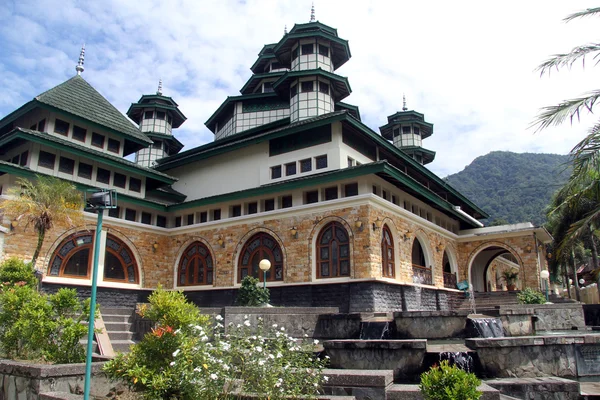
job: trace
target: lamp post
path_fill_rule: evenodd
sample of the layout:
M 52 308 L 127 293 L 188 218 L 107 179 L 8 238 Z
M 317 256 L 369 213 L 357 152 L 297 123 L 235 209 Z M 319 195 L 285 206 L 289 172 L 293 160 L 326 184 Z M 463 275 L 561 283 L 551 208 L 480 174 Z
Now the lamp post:
M 267 275 L 266 277 L 266 275 L 269 270 L 271 267 L 271 263 L 268 259 L 264 259 L 259 262 L 259 267 L 263 272 L 263 288 L 267 289 L 266 288 Z
M 116 193 L 113 189 L 109 191 L 101 191 L 94 193 L 88 198 L 85 210 L 90 212 L 94 212 L 98 214 L 96 231 L 95 236 L 92 272 L 92 283 L 90 301 L 90 313 L 88 325 L 88 331 L 86 357 L 85 379 L 84 386 L 84 400 L 89 400 L 91 384 L 92 344 L 94 336 L 94 331 L 96 304 L 97 282 L 98 261 L 100 249 L 100 237 L 102 230 L 103 214 L 105 209 L 110 208 L 116 208 Z
M 549 300 L 548 291 L 549 277 L 550 275 L 548 270 L 543 270 L 540 272 L 540 276 L 541 278 L 544 282 L 545 293 L 546 301 L 547 303 Z

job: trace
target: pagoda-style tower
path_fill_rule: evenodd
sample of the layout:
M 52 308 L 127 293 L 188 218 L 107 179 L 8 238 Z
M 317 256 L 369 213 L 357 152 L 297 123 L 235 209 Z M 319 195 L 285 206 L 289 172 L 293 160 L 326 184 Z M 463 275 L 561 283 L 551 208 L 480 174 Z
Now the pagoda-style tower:
M 404 102 L 403 110 L 387 117 L 388 123 L 379 128 L 382 136 L 386 139 L 392 141 L 394 145 L 409 155 L 415 160 L 423 165 L 427 164 L 433 161 L 435 157 L 435 152 L 422 147 L 422 140 L 427 138 L 433 134 L 433 124 L 425 122 L 424 115 L 413 110 L 409 111 L 406 107 L 406 102 Z
M 168 156 L 177 154 L 184 145 L 172 135 L 172 130 L 177 128 L 187 119 L 178 108 L 178 104 L 170 97 L 162 96 L 162 81 L 160 81 L 156 95 L 143 95 L 137 103 L 132 103 L 126 115 L 138 125 L 140 130 L 153 141 L 153 145 L 136 152 L 135 162 L 140 165 L 146 167 L 152 167 L 156 164 L 156 160 Z
M 280 41 L 273 49 L 273 53 L 281 64 L 290 70 L 272 84 L 275 92 L 282 96 L 289 95 L 290 103 L 290 123 L 333 112 L 337 103 L 349 95 L 351 91 L 347 78 L 338 75 L 333 72 L 351 58 L 348 41 L 338 38 L 337 30 L 312 19 L 310 23 L 302 24 L 296 24 Z
M 349 46 L 347 41 L 338 37 L 337 30 L 315 20 L 313 7 L 310 23 L 297 24 L 288 32 L 286 28 L 280 42 L 265 45 L 260 52 L 256 61 L 251 67 L 252 75 L 240 91 L 241 95 L 228 97 L 206 122 L 206 126 L 215 134 L 215 140 L 219 140 L 268 124 L 275 124 L 285 120 L 292 124 L 305 119 L 312 118 L 346 108 L 355 118 L 360 119 L 358 108 L 340 102 L 352 92 L 347 79 L 333 72 L 351 58 Z

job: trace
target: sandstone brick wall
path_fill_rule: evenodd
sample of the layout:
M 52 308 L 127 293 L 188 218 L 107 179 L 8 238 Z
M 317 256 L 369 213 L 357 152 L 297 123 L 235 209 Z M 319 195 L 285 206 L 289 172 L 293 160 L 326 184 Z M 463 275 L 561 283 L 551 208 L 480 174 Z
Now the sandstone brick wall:
M 393 238 L 396 261 L 396 281 L 403 283 L 412 283 L 412 273 L 411 256 L 413 243 L 418 238 L 426 254 L 427 264 L 432 266 L 434 286 L 443 287 L 443 252 L 448 251 L 457 266 L 459 280 L 467 279 L 469 263 L 476 254 L 487 246 L 500 246 L 513 253 L 524 267 L 522 276 L 523 286 L 538 287 L 538 277 L 535 244 L 532 236 L 511 237 L 491 240 L 474 240 L 467 242 L 459 242 L 435 230 L 407 219 L 390 209 L 385 209 L 373 203 L 358 205 L 326 210 L 320 209 L 299 215 L 275 216 L 232 224 L 224 219 L 222 224 L 198 225 L 193 229 L 180 233 L 105 220 L 103 229 L 116 236 L 130 246 L 138 260 L 142 278 L 141 283 L 143 288 L 154 288 L 159 284 L 166 288 L 173 288 L 176 266 L 183 250 L 193 241 L 198 240 L 205 244 L 213 255 L 215 268 L 214 285 L 218 287 L 233 287 L 236 283 L 237 266 L 239 254 L 247 240 L 255 233 L 267 232 L 280 244 L 284 258 L 284 283 L 309 283 L 313 280 L 314 243 L 321 229 L 330 222 L 337 221 L 347 229 L 350 239 L 351 263 L 351 278 L 358 279 L 382 278 L 381 259 L 381 228 L 374 227 L 374 221 L 378 220 L 389 227 Z M 17 226 L 15 230 L 5 234 L 4 257 L 13 256 L 30 259 L 35 248 L 37 237 L 31 228 Z M 50 256 L 62 239 L 75 230 L 64 227 L 56 227 L 47 234 L 37 266 L 41 270 L 46 271 Z M 88 225 L 79 229 L 96 229 L 91 220 Z M 297 238 L 291 237 L 291 228 L 298 230 Z M 524 250 L 529 243 L 534 249 L 530 254 Z M 362 222 L 362 230 L 356 227 L 356 221 Z M 224 245 L 218 244 L 221 238 Z

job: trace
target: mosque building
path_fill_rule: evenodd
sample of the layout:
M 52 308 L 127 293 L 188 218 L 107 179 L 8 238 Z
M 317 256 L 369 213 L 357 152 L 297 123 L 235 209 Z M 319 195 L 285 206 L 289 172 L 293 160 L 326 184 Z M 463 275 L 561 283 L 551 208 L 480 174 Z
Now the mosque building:
M 390 115 L 377 133 L 362 122 L 358 106 L 343 102 L 351 93 L 350 81 L 336 71 L 351 58 L 349 42 L 339 37 L 336 29 L 315 20 L 313 11 L 310 22 L 296 25 L 277 42 L 263 46 L 239 95 L 228 96 L 206 122 L 215 141 L 184 151 L 176 130 L 187 120 L 176 101 L 163 93 L 161 82 L 156 93 L 144 95 L 126 111 L 127 118 L 84 79 L 84 49 L 73 77 L 41 94 L 0 120 L 0 187 L 3 197 L 18 177 L 53 176 L 73 182 L 80 190 L 113 189 L 118 193 L 118 207 L 106 211 L 101 236 L 94 237 L 95 214 L 87 213 L 85 226 L 49 231 L 35 267 L 43 273 L 42 286 L 50 290 L 67 285 L 87 294 L 91 283 L 93 243 L 99 240 L 98 302 L 124 306 L 142 301 L 156 287 L 181 290 L 200 306 L 232 305 L 243 277 L 251 275 L 263 280 L 258 263 L 266 258 L 272 265 L 265 275 L 274 305 L 337 306 L 343 312 L 447 309 L 464 294 L 457 288 L 462 280 L 479 292 L 500 289 L 498 270 L 517 267 L 520 287 L 540 287 L 540 271 L 545 268 L 545 245 L 552 239 L 546 230 L 527 223 L 485 228 L 479 220 L 489 217 L 483 210 L 425 167 L 436 155 L 423 147 L 423 140 L 433 136 L 433 125 L 420 113 L 405 107 Z M 31 259 L 37 238 L 33 230 L 5 217 L 0 228 L 0 256 Z

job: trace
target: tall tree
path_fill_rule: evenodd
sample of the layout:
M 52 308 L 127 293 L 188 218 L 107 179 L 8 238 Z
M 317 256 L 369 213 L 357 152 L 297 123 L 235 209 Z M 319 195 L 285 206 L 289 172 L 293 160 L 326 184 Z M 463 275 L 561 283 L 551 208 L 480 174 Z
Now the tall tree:
M 32 259 L 32 264 L 34 268 L 38 258 L 47 232 L 52 229 L 55 224 L 73 226 L 80 225 L 83 221 L 83 197 L 73 184 L 57 178 L 45 176 L 38 176 L 34 181 L 21 178 L 17 179 L 17 185 L 9 190 L 9 198 L 0 204 L 6 215 L 14 220 L 25 222 L 25 227 L 33 226 L 38 238 L 37 243 Z
M 600 224 L 600 121 L 598 121 L 588 130 L 588 135 L 571 150 L 570 155 L 572 160 L 573 172 L 567 183 L 561 190 L 555 201 L 556 218 L 564 218 L 556 225 L 560 227 L 561 234 L 554 237 L 558 244 L 558 253 L 562 253 L 565 258 L 569 251 L 573 249 L 577 241 L 586 240 L 594 251 L 594 263 L 597 263 L 596 256 L 596 237 L 592 234 Z M 563 101 L 556 105 L 543 108 L 534 123 L 539 131 L 553 125 L 559 125 L 568 120 L 572 123 L 574 119 L 578 120 L 582 112 L 592 113 L 600 98 L 600 89 L 594 89 L 580 97 Z M 551 69 L 571 68 L 575 62 L 580 61 L 584 67 L 586 57 L 596 60 L 600 57 L 600 43 L 590 43 L 573 48 L 570 52 L 556 55 L 547 60 L 538 67 L 541 74 L 550 73 Z M 591 8 L 570 15 L 565 18 L 567 22 L 577 19 L 600 14 L 600 8 Z

